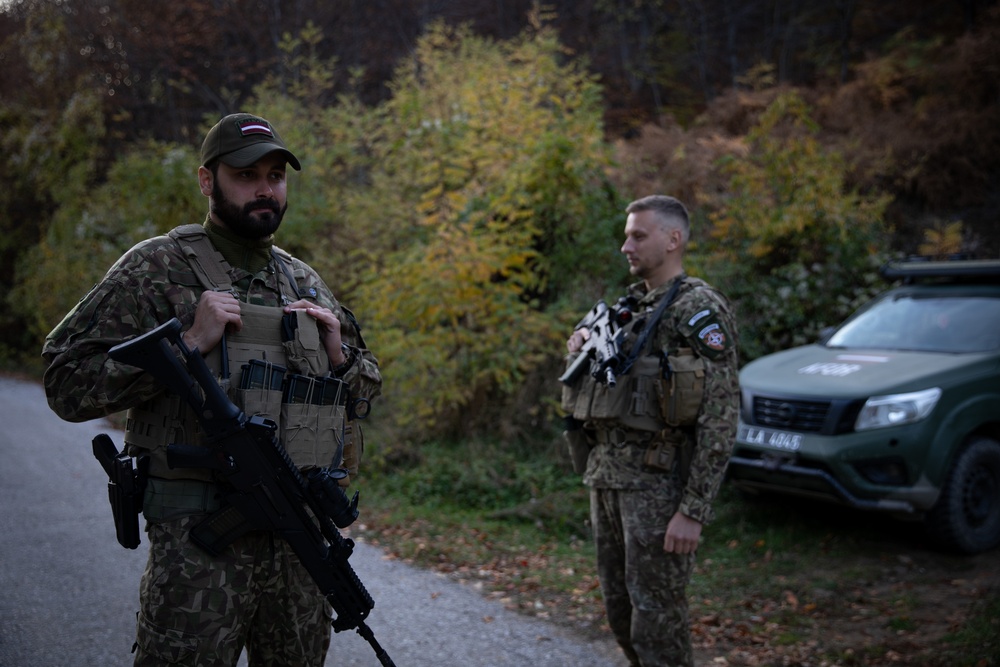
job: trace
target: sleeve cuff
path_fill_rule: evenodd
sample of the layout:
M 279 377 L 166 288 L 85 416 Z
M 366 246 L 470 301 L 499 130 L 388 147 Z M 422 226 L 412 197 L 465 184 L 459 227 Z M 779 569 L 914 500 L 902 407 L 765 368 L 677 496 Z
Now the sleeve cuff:
M 338 378 L 342 378 L 353 365 L 359 355 L 355 349 L 347 345 L 342 343 L 342 349 L 346 357 L 345 361 L 341 364 L 331 369 L 332 374 Z
M 680 512 L 704 525 L 708 524 L 714 517 L 714 512 L 710 503 L 700 499 L 689 496 L 685 496 L 682 501 L 679 508 Z

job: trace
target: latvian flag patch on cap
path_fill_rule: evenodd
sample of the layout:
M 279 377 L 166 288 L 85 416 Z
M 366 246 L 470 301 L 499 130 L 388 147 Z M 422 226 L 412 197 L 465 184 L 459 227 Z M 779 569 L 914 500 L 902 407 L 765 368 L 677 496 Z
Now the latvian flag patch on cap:
M 273 136 L 273 132 L 267 122 L 261 119 L 246 119 L 238 123 L 241 134 L 244 136 L 255 134 L 263 134 L 269 136 Z

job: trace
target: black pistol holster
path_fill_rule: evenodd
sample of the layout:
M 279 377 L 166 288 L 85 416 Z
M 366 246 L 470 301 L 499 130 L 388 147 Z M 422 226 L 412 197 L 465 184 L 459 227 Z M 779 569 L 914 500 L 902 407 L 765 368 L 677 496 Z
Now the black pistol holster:
M 108 434 L 101 433 L 94 437 L 92 442 L 94 455 L 101 464 L 108 476 L 108 494 L 113 514 L 118 542 L 125 548 L 134 549 L 140 544 L 138 515 L 141 511 L 149 463 L 148 455 L 138 456 L 135 461 L 123 451 L 120 454 Z

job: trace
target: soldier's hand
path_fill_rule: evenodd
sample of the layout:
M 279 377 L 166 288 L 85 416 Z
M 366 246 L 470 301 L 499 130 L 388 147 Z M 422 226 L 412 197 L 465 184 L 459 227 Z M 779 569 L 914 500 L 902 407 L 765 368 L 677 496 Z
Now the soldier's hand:
M 197 349 L 203 354 L 207 353 L 217 345 L 228 328 L 234 331 L 240 331 L 242 327 L 242 320 L 240 314 L 240 302 L 232 293 L 206 290 L 200 297 L 195 313 L 195 318 L 191 328 L 182 333 L 182 338 L 189 349 Z
M 570 353 L 578 352 L 584 345 L 587 340 L 589 340 L 591 333 L 589 329 L 585 328 L 582 328 L 575 331 L 574 332 L 567 341 L 567 348 Z
M 663 547 L 665 552 L 682 554 L 693 553 L 697 549 L 702 529 L 702 524 L 678 511 L 671 519 L 667 527 Z
M 302 299 L 283 307 L 285 312 L 296 310 L 303 311 L 316 320 L 319 326 L 320 334 L 332 366 L 336 367 L 346 362 L 347 358 L 341 346 L 342 344 L 341 323 L 331 310 L 321 307 L 310 301 Z

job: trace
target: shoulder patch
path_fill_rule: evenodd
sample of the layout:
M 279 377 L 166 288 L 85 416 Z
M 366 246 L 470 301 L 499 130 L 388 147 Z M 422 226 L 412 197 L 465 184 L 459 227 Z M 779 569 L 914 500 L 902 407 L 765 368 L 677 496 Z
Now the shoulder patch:
M 726 332 L 719 323 L 713 322 L 698 331 L 697 336 L 700 343 L 705 347 L 716 352 L 721 352 L 728 348 L 729 342 Z
M 688 326 L 695 327 L 699 321 L 712 314 L 712 310 L 706 309 L 697 313 L 688 320 Z
M 735 346 L 736 342 L 734 337 L 727 324 L 727 319 L 713 308 L 702 308 L 693 315 L 681 321 L 678 327 L 678 333 L 697 351 L 698 355 L 711 359 L 718 359 Z

